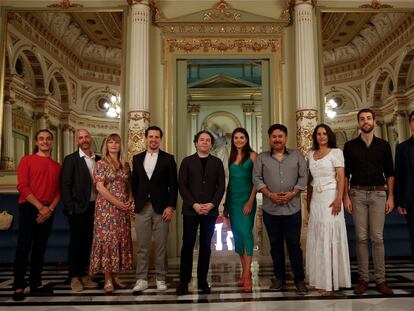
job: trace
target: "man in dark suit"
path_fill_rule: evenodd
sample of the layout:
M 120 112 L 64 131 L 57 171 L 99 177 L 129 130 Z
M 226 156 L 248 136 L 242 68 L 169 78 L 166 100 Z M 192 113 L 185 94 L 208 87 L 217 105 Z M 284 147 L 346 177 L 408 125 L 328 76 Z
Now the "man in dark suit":
M 177 295 L 184 295 L 188 293 L 188 283 L 190 282 L 192 273 L 193 251 L 197 234 L 198 226 L 200 226 L 199 249 L 198 266 L 197 270 L 198 292 L 202 294 L 209 294 L 211 290 L 207 282 L 211 250 L 210 246 L 212 237 L 214 232 L 216 219 L 218 215 L 218 208 L 225 191 L 225 179 L 223 163 L 216 157 L 210 155 L 210 151 L 214 143 L 214 137 L 207 131 L 200 131 L 194 136 L 194 141 L 197 152 L 192 155 L 187 157 L 182 161 L 179 172 L 179 188 L 181 196 L 183 200 L 183 243 L 181 252 L 180 267 L 180 283 L 176 290 Z
M 158 290 L 163 291 L 167 290 L 166 277 L 167 268 L 166 259 L 166 251 L 168 236 L 169 224 L 176 206 L 178 191 L 176 163 L 173 156 L 159 149 L 163 135 L 162 130 L 156 126 L 150 126 L 145 133 L 145 139 L 147 146 L 147 150 L 133 157 L 132 184 L 135 206 L 135 225 L 137 241 L 137 280 L 133 290 L 136 292 L 141 292 L 148 288 L 148 278 L 149 252 L 151 244 L 151 237 L 155 242 L 155 259 L 156 285 Z
M 414 192 L 413 194 L 414 186 L 414 111 L 412 111 L 409 116 L 409 124 L 411 131 L 411 137 L 398 145 L 396 149 L 395 164 L 395 205 L 398 211 L 401 215 L 405 215 L 408 226 L 411 243 L 411 249 L 413 260 L 414 262 Z
M 91 149 L 92 139 L 90 133 L 85 129 L 78 129 L 76 133 L 77 142 L 79 149 L 73 153 L 65 157 L 62 167 L 61 180 L 61 192 L 65 215 L 68 217 L 70 233 L 69 256 L 68 260 L 69 264 L 69 275 L 71 279 L 71 289 L 74 291 L 81 291 L 85 288 L 94 288 L 98 285 L 88 277 L 89 261 L 93 237 L 94 217 L 96 194 L 96 190 L 93 178 L 93 172 L 96 162 L 101 158 L 95 155 Z

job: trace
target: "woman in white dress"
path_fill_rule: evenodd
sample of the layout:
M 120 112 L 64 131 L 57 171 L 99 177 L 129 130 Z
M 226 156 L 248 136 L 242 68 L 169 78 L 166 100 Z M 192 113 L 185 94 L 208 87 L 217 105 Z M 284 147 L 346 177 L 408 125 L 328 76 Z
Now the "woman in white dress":
M 336 147 L 336 141 L 335 136 L 331 129 L 326 124 L 319 124 L 313 132 L 313 149 L 308 156 L 308 164 L 310 172 L 308 186 L 308 208 L 310 215 L 307 235 L 306 268 L 309 284 L 319 290 L 322 295 L 331 295 L 341 287 L 350 287 L 351 283 L 348 242 L 342 202 L 345 184 L 344 171 L 344 159 L 342 151 Z

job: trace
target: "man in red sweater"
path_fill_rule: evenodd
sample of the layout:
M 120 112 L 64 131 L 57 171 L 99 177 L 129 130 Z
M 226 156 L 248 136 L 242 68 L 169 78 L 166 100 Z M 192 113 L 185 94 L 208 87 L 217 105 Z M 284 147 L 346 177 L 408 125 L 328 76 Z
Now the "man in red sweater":
M 44 129 L 37 132 L 35 136 L 35 149 L 33 154 L 23 157 L 20 161 L 18 168 L 18 180 L 17 189 L 20 194 L 19 201 L 19 232 L 14 265 L 14 286 L 13 300 L 18 301 L 24 300 L 25 277 L 30 253 L 30 291 L 32 295 L 48 295 L 53 293 L 52 290 L 42 286 L 41 275 L 43 267 L 44 255 L 46 248 L 49 235 L 53 222 L 54 211 L 60 199 L 59 183 L 60 175 L 60 165 L 51 158 L 51 154 L 53 139 L 53 134 L 48 130 Z

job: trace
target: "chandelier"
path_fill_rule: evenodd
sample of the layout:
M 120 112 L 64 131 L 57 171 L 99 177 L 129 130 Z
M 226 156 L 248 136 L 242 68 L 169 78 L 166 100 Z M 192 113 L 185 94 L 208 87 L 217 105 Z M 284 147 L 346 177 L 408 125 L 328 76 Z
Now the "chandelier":
M 116 95 L 110 93 L 109 90 L 105 90 L 108 92 L 107 100 L 104 101 L 103 106 L 105 110 L 106 108 L 106 115 L 111 118 L 120 118 L 121 111 L 120 102 L 120 96 Z
M 327 117 L 331 119 L 335 118 L 337 112 L 335 110 L 338 106 L 338 104 L 334 98 L 330 98 L 328 101 L 326 97 L 325 98 L 325 113 Z

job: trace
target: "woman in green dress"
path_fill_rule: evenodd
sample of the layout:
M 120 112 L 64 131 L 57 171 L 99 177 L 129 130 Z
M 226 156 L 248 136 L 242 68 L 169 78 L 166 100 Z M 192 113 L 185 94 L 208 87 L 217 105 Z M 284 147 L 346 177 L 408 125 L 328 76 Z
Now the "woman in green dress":
M 237 128 L 232 132 L 231 149 L 229 160 L 229 180 L 226 197 L 224 215 L 229 216 L 234 237 L 235 243 L 235 251 L 239 254 L 242 267 L 242 273 L 238 285 L 243 287 L 244 292 L 252 292 L 252 278 L 250 269 L 252 260 L 254 241 L 252 230 L 253 229 L 256 206 L 256 190 L 252 183 L 252 175 L 253 165 L 256 159 L 257 155 L 250 146 L 248 132 L 243 128 Z

